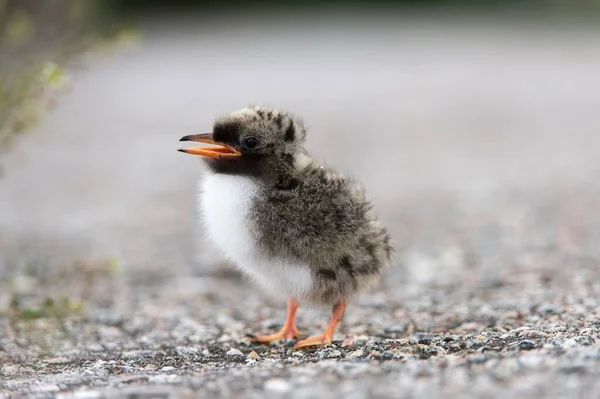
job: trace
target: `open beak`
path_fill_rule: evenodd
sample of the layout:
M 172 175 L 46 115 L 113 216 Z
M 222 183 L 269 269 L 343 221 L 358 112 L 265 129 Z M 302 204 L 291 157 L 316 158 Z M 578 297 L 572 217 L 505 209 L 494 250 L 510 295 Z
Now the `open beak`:
M 242 155 L 240 152 L 233 148 L 224 144 L 215 142 L 212 138 L 212 133 L 204 133 L 202 134 L 197 134 L 184 136 L 178 141 L 192 141 L 216 145 L 218 147 L 197 147 L 185 149 L 179 149 L 178 151 L 194 155 L 199 155 L 211 158 L 216 158 L 237 157 Z

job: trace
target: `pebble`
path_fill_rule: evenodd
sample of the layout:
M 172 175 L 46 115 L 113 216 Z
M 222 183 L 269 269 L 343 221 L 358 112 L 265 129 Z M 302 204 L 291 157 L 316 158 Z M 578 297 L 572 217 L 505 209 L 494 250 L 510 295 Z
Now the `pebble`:
M 483 335 L 477 335 L 479 336 L 475 337 L 475 340 L 481 343 L 485 343 L 490 340 L 489 339 L 489 338 Z
M 161 368 L 161 371 L 166 372 L 170 372 L 175 370 L 175 367 L 171 366 L 165 366 Z
M 8 376 L 12 375 L 17 373 L 19 369 L 19 365 L 5 365 L 0 368 L 0 372 L 5 375 Z
M 226 354 L 228 356 L 243 356 L 243 353 L 239 350 L 235 348 L 231 348 Z
M 260 357 L 257 352 L 253 351 L 252 351 L 247 355 L 247 359 L 248 358 L 252 360 L 256 360 L 260 359 Z
M 519 349 L 524 350 L 532 350 L 536 348 L 536 344 L 534 341 L 528 340 L 524 340 L 520 342 L 519 343 Z
M 189 356 L 194 355 L 198 353 L 198 349 L 193 347 L 183 347 L 179 346 L 181 347 L 176 347 L 175 349 L 178 354 L 185 356 Z
M 90 367 L 94 369 L 99 369 L 104 367 L 105 366 L 107 362 L 101 359 L 99 359 Z

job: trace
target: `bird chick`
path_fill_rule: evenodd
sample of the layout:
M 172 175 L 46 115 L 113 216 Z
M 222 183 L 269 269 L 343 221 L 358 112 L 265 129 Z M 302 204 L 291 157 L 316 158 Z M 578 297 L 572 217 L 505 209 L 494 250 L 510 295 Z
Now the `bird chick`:
M 295 323 L 296 310 L 301 302 L 332 307 L 332 317 L 324 333 L 297 342 L 295 349 L 330 344 L 335 330 L 345 311 L 347 300 L 357 293 L 376 286 L 383 270 L 389 266 L 393 250 L 387 230 L 378 219 L 360 184 L 310 157 L 304 146 L 306 130 L 301 120 L 287 112 L 254 105 L 215 120 L 212 132 L 181 137 L 180 141 L 196 141 L 214 146 L 180 149 L 185 153 L 203 156 L 209 172 L 200 179 L 199 207 L 209 237 L 236 266 L 266 290 L 288 300 L 287 318 L 281 330 L 275 334 L 252 337 L 254 342 L 269 343 L 276 340 L 300 338 Z

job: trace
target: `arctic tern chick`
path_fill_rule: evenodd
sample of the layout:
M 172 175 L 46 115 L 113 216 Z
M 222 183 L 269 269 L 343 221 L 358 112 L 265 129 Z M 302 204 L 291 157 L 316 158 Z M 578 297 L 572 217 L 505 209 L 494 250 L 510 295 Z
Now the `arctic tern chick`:
M 209 237 L 238 267 L 266 290 L 288 300 L 287 318 L 281 330 L 275 334 L 251 337 L 254 342 L 267 343 L 278 340 L 300 338 L 295 323 L 295 315 L 300 302 L 332 306 L 332 317 L 324 333 L 297 342 L 295 349 L 330 344 L 336 328 L 343 315 L 349 298 L 378 284 L 382 271 L 390 265 L 393 250 L 387 230 L 378 219 L 360 184 L 313 159 L 304 148 L 306 130 L 300 119 L 287 112 L 260 106 L 252 106 L 217 119 L 211 133 L 184 136 L 180 140 L 213 144 L 209 147 L 181 149 L 185 153 L 203 156 L 209 170 L 200 180 L 200 210 Z

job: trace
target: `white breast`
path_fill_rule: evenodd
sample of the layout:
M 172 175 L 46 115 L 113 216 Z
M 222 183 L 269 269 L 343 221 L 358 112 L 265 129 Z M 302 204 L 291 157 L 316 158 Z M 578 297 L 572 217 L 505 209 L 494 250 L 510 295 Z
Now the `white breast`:
M 237 267 L 251 277 L 266 289 L 279 296 L 287 297 L 291 296 L 300 299 L 306 298 L 313 287 L 312 275 L 308 266 L 296 264 L 279 258 L 267 257 L 258 250 L 255 240 L 251 232 L 252 227 L 247 217 L 251 207 L 252 202 L 258 193 L 258 187 L 252 179 L 246 177 L 209 173 L 200 180 L 200 202 L 199 207 L 206 231 L 210 238 Z

